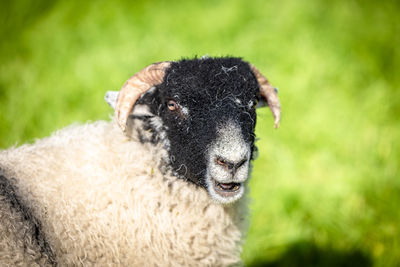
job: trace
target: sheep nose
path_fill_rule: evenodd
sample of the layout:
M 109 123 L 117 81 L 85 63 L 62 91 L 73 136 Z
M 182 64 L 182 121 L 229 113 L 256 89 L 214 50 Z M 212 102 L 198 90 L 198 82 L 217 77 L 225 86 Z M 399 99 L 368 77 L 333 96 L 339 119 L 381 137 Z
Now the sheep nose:
M 247 158 L 243 158 L 239 160 L 235 161 L 231 161 L 226 159 L 222 157 L 216 157 L 216 163 L 221 166 L 222 166 L 227 169 L 227 170 L 233 174 L 235 173 L 237 169 L 238 169 L 246 163 L 248 159 Z

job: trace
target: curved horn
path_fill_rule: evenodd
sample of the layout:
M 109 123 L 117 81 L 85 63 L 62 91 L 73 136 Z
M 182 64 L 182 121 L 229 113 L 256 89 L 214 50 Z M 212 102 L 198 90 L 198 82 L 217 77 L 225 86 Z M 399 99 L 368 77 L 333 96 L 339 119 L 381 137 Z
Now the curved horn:
M 278 128 L 281 117 L 281 107 L 279 99 L 277 95 L 277 90 L 273 87 L 271 85 L 265 76 L 263 76 L 260 72 L 255 66 L 251 65 L 251 70 L 252 70 L 256 77 L 260 87 L 260 92 L 262 97 L 266 100 L 269 107 L 273 114 L 274 118 L 274 128 Z
M 124 132 L 126 129 L 126 125 L 128 117 L 134 105 L 141 95 L 147 91 L 154 86 L 162 82 L 165 74 L 166 69 L 170 66 L 171 62 L 166 61 L 152 64 L 145 68 L 140 71 L 128 79 L 122 87 L 119 93 L 115 110 L 115 116 L 119 125 Z

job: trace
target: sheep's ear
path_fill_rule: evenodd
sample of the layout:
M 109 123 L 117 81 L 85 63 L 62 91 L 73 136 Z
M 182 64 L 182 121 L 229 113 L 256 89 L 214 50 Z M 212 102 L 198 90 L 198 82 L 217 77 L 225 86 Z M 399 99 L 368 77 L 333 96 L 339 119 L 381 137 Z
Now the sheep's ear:
M 145 103 L 144 99 L 146 98 L 153 97 L 153 95 L 155 91 L 155 87 L 152 87 L 152 88 L 143 94 L 139 99 L 133 108 L 130 114 L 141 116 L 146 116 L 155 115 L 151 113 L 150 113 L 149 109 Z M 117 103 L 119 92 L 120 91 L 107 91 L 105 96 L 104 98 L 107 103 L 114 109 L 115 109 Z
M 115 109 L 119 93 L 119 91 L 107 91 L 105 97 L 105 101 L 114 109 Z

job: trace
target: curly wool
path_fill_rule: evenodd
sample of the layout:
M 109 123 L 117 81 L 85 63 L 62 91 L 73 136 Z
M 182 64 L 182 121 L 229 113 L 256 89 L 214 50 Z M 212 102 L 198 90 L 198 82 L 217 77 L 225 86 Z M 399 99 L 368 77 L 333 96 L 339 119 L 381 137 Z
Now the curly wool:
M 161 147 L 129 139 L 120 131 L 115 122 L 99 122 L 69 127 L 55 133 L 51 137 L 40 140 L 31 145 L 25 145 L 0 152 L 0 175 L 7 178 L 22 206 L 31 214 L 31 219 L 25 216 L 7 200 L 7 194 L 0 195 L 0 265 L 30 265 L 34 263 L 41 265 L 116 265 L 139 266 L 226 266 L 240 263 L 241 244 L 245 230 L 247 213 L 246 197 L 228 206 L 213 203 L 204 189 L 181 179 L 160 173 L 159 165 L 165 152 Z M 41 224 L 39 228 L 32 227 L 32 219 Z M 49 245 L 48 251 L 43 249 L 43 241 Z M 24 234 L 18 234 L 17 228 L 25 229 Z
M 174 155 L 173 168 L 179 173 L 200 186 L 207 187 L 204 177 L 207 166 L 207 158 L 197 156 L 204 154 L 208 147 L 217 137 L 217 130 L 228 121 L 234 121 L 239 128 L 245 142 L 250 145 L 251 158 L 253 158 L 255 136 L 254 129 L 256 122 L 256 113 L 255 108 L 248 107 L 248 103 L 256 103 L 260 96 L 258 82 L 248 63 L 238 58 L 225 57 L 221 58 L 186 59 L 171 63 L 170 67 L 166 70 L 164 81 L 157 86 L 159 100 L 149 96 L 151 103 L 163 103 L 172 98 L 181 105 L 188 108 L 189 115 L 182 120 L 178 114 L 174 117 L 170 116 L 166 109 L 165 105 L 148 105 L 153 109 L 152 113 L 161 117 L 165 125 L 172 126 L 165 131 L 171 144 L 170 153 Z M 179 168 L 185 164 L 188 168 Z

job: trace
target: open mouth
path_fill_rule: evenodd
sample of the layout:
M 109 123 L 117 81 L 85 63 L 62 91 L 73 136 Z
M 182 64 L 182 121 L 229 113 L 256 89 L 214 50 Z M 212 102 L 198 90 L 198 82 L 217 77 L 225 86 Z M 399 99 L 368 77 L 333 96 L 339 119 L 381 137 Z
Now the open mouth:
M 217 194 L 223 197 L 232 197 L 240 193 L 240 188 L 242 187 L 242 183 L 237 183 L 233 182 L 229 183 L 223 183 L 219 182 L 214 179 L 212 179 L 213 183 L 213 186 Z

